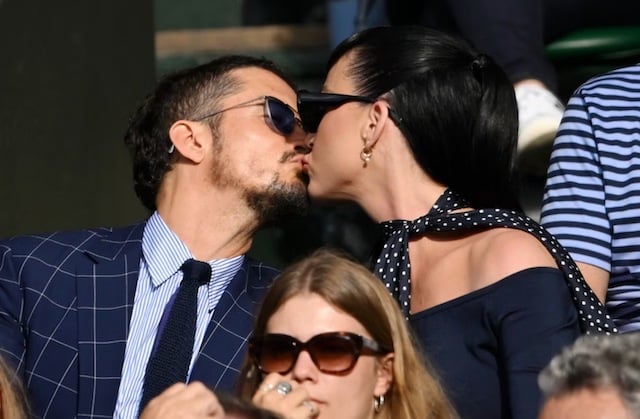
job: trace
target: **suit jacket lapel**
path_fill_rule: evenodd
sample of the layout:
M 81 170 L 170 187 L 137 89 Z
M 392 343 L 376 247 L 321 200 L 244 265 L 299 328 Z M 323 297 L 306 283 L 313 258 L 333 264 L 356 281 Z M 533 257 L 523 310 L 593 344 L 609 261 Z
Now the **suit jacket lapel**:
M 212 319 L 206 331 L 202 346 L 191 375 L 190 381 L 202 381 L 215 388 L 231 391 L 235 385 L 239 373 L 246 354 L 246 342 L 253 328 L 254 318 L 263 296 L 277 274 L 277 270 L 263 265 L 246 257 L 244 264 L 232 280 L 216 306 Z
M 91 412 L 95 415 L 112 415 L 115 406 L 120 380 L 140 264 L 142 235 L 145 224 L 138 224 L 127 228 L 116 230 L 87 245 L 85 252 L 87 262 L 80 266 L 77 275 L 78 299 L 78 363 L 79 375 L 78 398 L 78 412 Z

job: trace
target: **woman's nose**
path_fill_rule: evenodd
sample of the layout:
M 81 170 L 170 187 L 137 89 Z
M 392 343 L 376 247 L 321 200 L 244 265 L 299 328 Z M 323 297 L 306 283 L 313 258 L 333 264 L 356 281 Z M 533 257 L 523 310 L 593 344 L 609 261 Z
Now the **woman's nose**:
M 315 380 L 317 377 L 318 370 L 315 364 L 308 353 L 308 352 L 303 350 L 299 355 L 292 371 L 292 378 L 300 382 L 307 380 Z

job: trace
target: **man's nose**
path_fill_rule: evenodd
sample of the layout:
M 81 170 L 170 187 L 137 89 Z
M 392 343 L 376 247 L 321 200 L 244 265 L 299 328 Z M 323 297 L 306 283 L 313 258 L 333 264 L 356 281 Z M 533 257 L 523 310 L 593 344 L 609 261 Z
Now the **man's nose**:
M 307 133 L 305 139 L 305 143 L 308 148 L 311 149 L 313 148 L 313 145 L 315 141 L 315 133 Z

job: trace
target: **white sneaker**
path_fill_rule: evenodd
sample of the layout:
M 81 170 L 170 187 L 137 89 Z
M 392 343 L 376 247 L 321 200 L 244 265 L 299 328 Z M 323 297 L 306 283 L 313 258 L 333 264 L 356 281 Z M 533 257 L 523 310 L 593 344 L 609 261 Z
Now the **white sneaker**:
M 521 172 L 539 176 L 546 175 L 549 159 L 554 138 L 562 118 L 564 107 L 555 95 L 545 88 L 535 84 L 522 84 L 515 88 L 519 117 L 518 162 Z

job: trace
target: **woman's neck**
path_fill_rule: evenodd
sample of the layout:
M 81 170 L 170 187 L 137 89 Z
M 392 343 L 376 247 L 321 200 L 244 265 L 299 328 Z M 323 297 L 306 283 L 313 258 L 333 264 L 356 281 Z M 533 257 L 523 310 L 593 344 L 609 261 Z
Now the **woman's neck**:
M 376 182 L 370 183 L 371 187 L 364 189 L 357 199 L 358 204 L 363 208 L 374 221 L 379 222 L 395 219 L 413 220 L 426 214 L 440 196 L 446 190 L 446 186 L 435 183 L 423 172 L 405 170 L 403 174 L 397 172 L 395 176 L 383 177 Z

